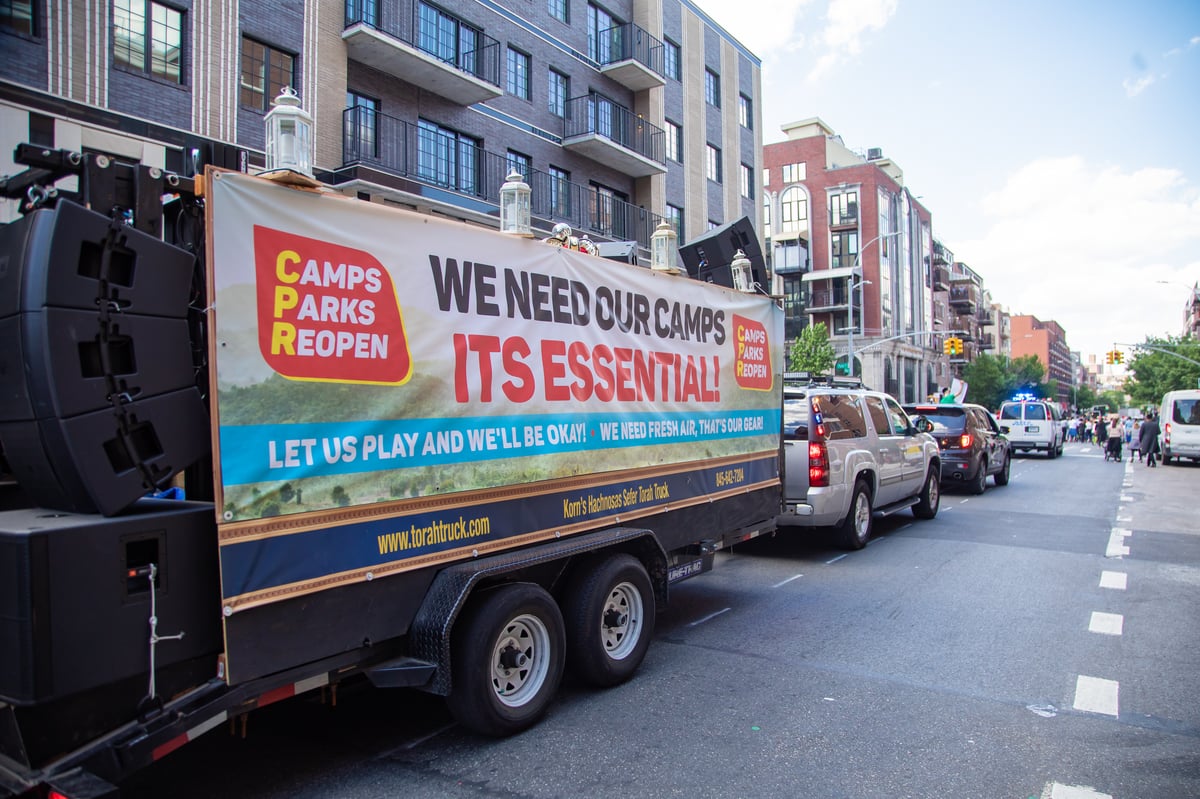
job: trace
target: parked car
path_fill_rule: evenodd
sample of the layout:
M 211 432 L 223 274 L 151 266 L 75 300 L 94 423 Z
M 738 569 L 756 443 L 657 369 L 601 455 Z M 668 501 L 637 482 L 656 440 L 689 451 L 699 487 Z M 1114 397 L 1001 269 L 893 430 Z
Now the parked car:
M 776 520 L 780 527 L 833 527 L 845 548 L 861 549 L 870 538 L 874 518 L 910 508 L 918 519 L 934 519 L 940 503 L 940 455 L 928 421 L 918 418 L 913 421 L 890 395 L 836 382 L 832 384 L 786 385 L 784 389 L 785 512 Z
M 1159 442 L 1162 462 L 1165 466 L 1173 459 L 1189 458 L 1200 463 L 1200 389 L 1168 391 L 1162 400 L 1159 417 L 1160 435 Z
M 956 404 L 905 405 L 904 410 L 912 416 L 922 416 L 933 425 L 932 434 L 938 443 L 941 456 L 941 483 L 963 483 L 974 495 L 985 492 L 987 476 L 992 475 L 996 486 L 1008 485 L 1011 461 L 1011 446 L 1007 436 L 987 409 L 979 405 L 967 403 Z
M 1016 452 L 1031 451 L 1042 451 L 1052 459 L 1062 454 L 1067 424 L 1057 406 L 1045 400 L 1005 401 L 1001 407 L 999 417 L 1000 428 L 1009 438 L 1012 450 Z

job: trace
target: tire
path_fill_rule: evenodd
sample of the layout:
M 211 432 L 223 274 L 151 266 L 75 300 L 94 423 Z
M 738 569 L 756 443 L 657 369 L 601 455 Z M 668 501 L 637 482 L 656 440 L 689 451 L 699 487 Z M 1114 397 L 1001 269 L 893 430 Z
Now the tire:
M 862 549 L 870 539 L 873 526 L 873 516 L 871 495 L 868 485 L 865 480 L 860 479 L 856 481 L 847 515 L 835 529 L 839 543 L 844 549 L 855 550 Z
M 1055 459 L 1057 456 L 1055 447 L 1053 443 L 1047 448 L 1047 459 Z
M 561 612 L 551 596 L 539 586 L 527 583 L 516 583 L 477 594 L 455 625 L 452 635 L 451 691 L 447 699 L 448 707 L 461 725 L 480 734 L 498 737 L 512 734 L 532 726 L 544 713 L 556 693 L 562 677 L 565 657 L 565 635 Z
M 940 485 L 936 466 L 931 465 L 928 472 L 918 503 L 912 507 L 913 514 L 917 519 L 929 520 L 936 517 L 940 504 Z
M 1006 455 L 1002 468 L 994 476 L 994 482 L 996 486 L 1005 486 L 1009 483 L 1010 477 L 1011 459 L 1011 455 Z
M 567 662 L 573 673 L 592 686 L 607 687 L 619 684 L 631 678 L 644 658 L 653 634 L 655 611 L 655 599 L 649 577 L 641 562 L 627 553 L 585 561 L 577 573 L 579 579 L 567 590 L 562 607 L 566 626 Z
M 986 489 L 987 471 L 987 459 L 982 457 L 977 475 L 968 485 L 968 490 L 975 495 L 980 495 L 984 493 Z

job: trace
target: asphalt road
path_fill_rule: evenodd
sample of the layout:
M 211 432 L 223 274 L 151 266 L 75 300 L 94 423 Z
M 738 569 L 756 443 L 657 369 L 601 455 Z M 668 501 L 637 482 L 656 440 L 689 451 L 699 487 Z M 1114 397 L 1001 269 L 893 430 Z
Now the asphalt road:
M 1200 464 L 1156 468 L 1104 461 L 1096 448 L 1074 443 L 1062 459 L 1018 458 L 1010 485 L 975 496 L 946 492 L 937 519 L 919 523 L 906 512 L 877 523 L 875 539 L 861 552 L 842 554 L 825 534 L 797 531 L 721 554 L 716 570 L 676 586 L 645 662 L 632 682 L 598 693 L 568 683 L 540 726 L 508 740 L 481 739 L 455 727 L 438 699 L 418 693 L 343 685 L 336 708 L 308 696 L 266 707 L 250 716 L 246 738 L 214 731 L 150 768 L 126 786 L 125 797 L 333 798 L 416 797 L 925 797 L 1043 799 L 1174 799 L 1200 794 Z

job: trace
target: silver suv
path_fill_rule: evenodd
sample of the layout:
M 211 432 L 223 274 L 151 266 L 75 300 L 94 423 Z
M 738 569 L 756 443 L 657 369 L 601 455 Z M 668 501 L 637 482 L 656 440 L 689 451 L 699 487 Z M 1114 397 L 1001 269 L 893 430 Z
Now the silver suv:
M 800 385 L 785 380 L 784 394 L 785 512 L 776 520 L 780 527 L 834 527 L 842 546 L 860 550 L 870 538 L 873 519 L 910 507 L 918 519 L 934 519 L 939 507 L 940 462 L 937 441 L 928 433 L 932 426 L 921 416 L 911 419 L 892 396 L 879 392 L 866 390 L 837 380 Z

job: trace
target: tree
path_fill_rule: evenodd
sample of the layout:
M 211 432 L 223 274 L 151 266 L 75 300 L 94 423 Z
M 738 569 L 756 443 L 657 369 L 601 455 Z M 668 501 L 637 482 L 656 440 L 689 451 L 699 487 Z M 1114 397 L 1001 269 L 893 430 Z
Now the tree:
M 1026 393 L 1041 398 L 1055 398 L 1056 381 L 1043 382 L 1045 368 L 1035 356 L 1031 355 L 1011 360 L 1002 356 L 994 356 L 984 353 L 963 368 L 963 379 L 968 385 L 967 400 L 994 409 L 1018 393 Z
M 1187 360 L 1200 361 L 1200 342 L 1193 338 L 1169 337 L 1165 339 L 1148 337 L 1144 344 L 1168 351 L 1164 352 L 1140 348 L 1128 364 L 1129 375 L 1124 388 L 1138 406 L 1156 406 L 1167 391 L 1200 387 L 1200 366 Z
M 836 359 L 836 354 L 830 342 L 826 325 L 822 322 L 806 326 L 790 347 L 788 369 L 792 371 L 805 371 L 815 374 L 825 374 L 831 371 Z

